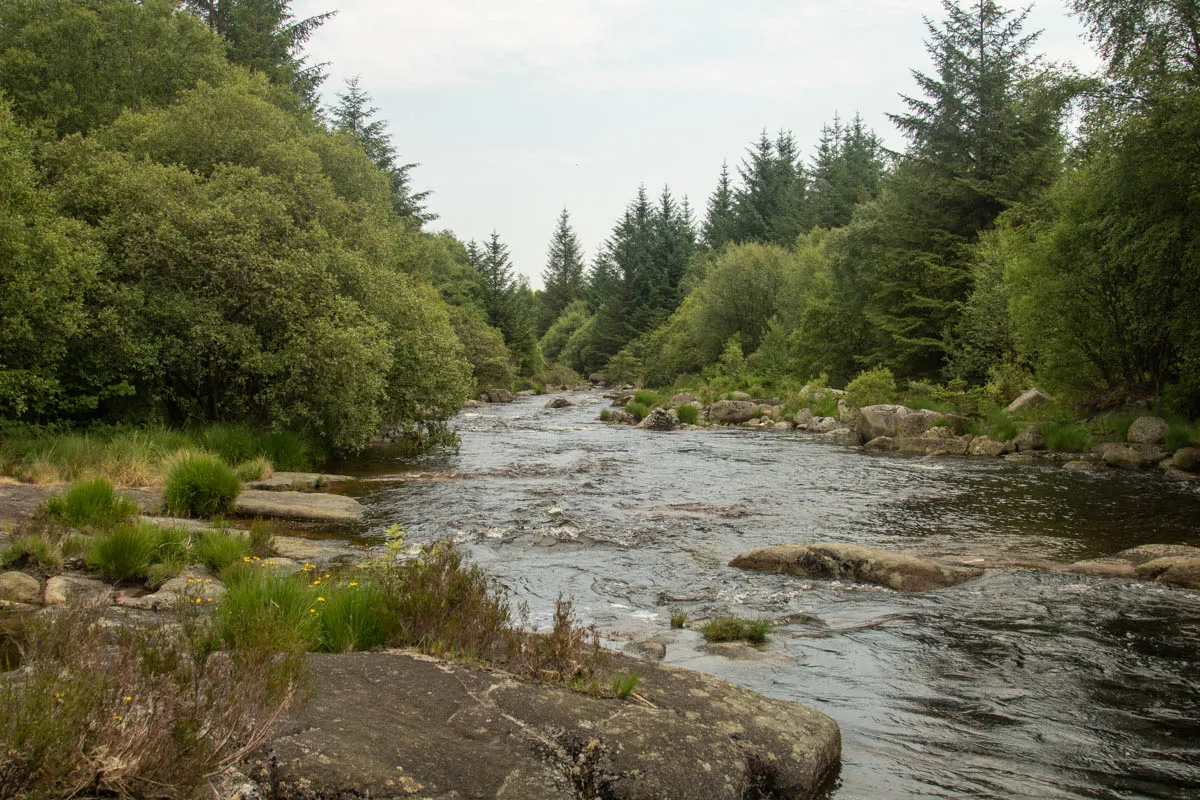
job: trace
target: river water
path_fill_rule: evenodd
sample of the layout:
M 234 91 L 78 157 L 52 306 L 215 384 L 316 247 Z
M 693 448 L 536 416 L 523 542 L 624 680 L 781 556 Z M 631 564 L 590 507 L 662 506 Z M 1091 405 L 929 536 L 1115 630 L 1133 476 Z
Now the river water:
M 918 594 L 742 571 L 726 566 L 731 557 L 753 546 L 818 541 L 844 542 L 968 560 L 1075 561 L 1146 543 L 1200 544 L 1200 484 L 1139 473 L 1084 473 L 991 460 L 925 460 L 867 453 L 791 435 L 743 430 L 654 433 L 595 422 L 606 401 L 594 393 L 571 395 L 578 407 L 550 412 L 539 398 L 464 412 L 457 420 L 462 449 L 416 461 L 375 461 L 368 471 L 405 474 L 407 481 L 373 483 L 365 495 L 371 537 L 398 521 L 416 543 L 451 537 L 530 610 L 533 623 L 546 625 L 559 594 L 573 596 L 577 614 L 612 640 L 657 636 L 667 643 L 666 663 L 702 670 L 766 694 L 811 705 L 835 718 L 843 732 L 843 767 L 832 798 L 1200 798 L 1200 593 L 1143 583 L 1087 578 L 1022 568 L 999 570 L 955 588 Z M 678 609 L 695 619 L 722 613 L 773 619 L 778 624 L 767 647 L 733 658 L 709 653 L 696 632 L 669 630 L 669 615 Z

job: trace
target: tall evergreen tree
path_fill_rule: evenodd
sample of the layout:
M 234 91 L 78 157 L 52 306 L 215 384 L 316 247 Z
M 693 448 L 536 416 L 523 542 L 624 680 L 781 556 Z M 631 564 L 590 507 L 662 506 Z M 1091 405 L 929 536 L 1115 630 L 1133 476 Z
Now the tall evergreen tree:
M 793 244 L 797 235 L 806 229 L 803 211 L 806 177 L 792 133 L 784 131 L 773 142 L 764 129 L 756 143 L 751 146 L 739 169 L 742 185 L 735 191 L 734 212 L 734 240 L 740 242 L 751 241 L 789 246 Z
M 702 229 L 703 243 L 710 249 L 718 251 L 733 239 L 736 227 L 734 212 L 734 202 L 735 198 L 727 162 L 723 162 L 720 177 L 716 188 L 708 201 L 706 214 Z
M 479 274 L 478 300 L 485 313 L 488 323 L 501 331 L 516 363 L 523 374 L 529 375 L 540 368 L 534 331 L 533 297 L 527 283 L 516 279 L 508 248 L 494 230 L 482 247 L 472 241 L 467 246 L 468 260 Z
M 360 143 L 369 158 L 389 176 L 393 209 L 400 216 L 410 220 L 418 226 L 437 218 L 428 212 L 424 203 L 430 195 L 430 191 L 412 192 L 410 171 L 420 165 L 416 163 L 400 163 L 386 121 L 374 118 L 379 109 L 371 105 L 371 96 L 361 86 L 360 76 L 354 76 L 346 80 L 346 90 L 337 94 L 337 102 L 329 112 L 334 129 L 351 135 Z
M 274 82 L 294 88 L 309 105 L 315 107 L 317 90 L 325 80 L 324 65 L 310 65 L 302 52 L 303 47 L 320 26 L 334 16 L 337 12 L 328 12 L 297 20 L 290 11 L 290 0 L 184 0 L 184 5 L 227 42 L 230 61 L 265 74 Z
M 805 202 L 807 220 L 814 226 L 825 228 L 841 227 L 849 223 L 855 207 L 860 203 L 873 199 L 878 195 L 884 170 L 882 145 L 875 133 L 867 129 L 860 116 L 856 115 L 850 125 L 844 125 L 837 116 L 832 124 L 824 125 L 809 170 L 810 182 Z
M 571 224 L 568 210 L 564 208 L 561 213 L 550 244 L 546 267 L 542 275 L 545 288 L 541 298 L 537 328 L 539 336 L 544 335 L 565 307 L 575 300 L 584 298 L 586 291 L 583 254 L 579 239 Z

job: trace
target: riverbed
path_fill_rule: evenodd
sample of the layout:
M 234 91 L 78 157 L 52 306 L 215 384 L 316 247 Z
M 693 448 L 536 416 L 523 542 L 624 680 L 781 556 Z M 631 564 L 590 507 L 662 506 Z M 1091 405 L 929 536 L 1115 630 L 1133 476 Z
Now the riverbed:
M 1000 569 L 952 589 L 904 595 L 879 588 L 745 572 L 726 566 L 731 557 L 754 546 L 819 541 L 853 543 L 963 561 L 1070 562 L 1148 543 L 1200 545 L 1200 485 L 1147 472 L 1068 472 L 1052 466 L 1007 464 L 999 459 L 917 459 L 819 443 L 806 436 L 743 430 L 648 432 L 595 421 L 607 400 L 588 392 L 571 396 L 576 408 L 544 410 L 545 396 L 463 412 L 455 422 L 462 440 L 459 452 L 354 465 L 359 474 L 405 477 L 370 485 L 363 496 L 371 539 L 398 522 L 414 544 L 450 537 L 505 588 L 534 625 L 546 626 L 557 597 L 573 597 L 576 613 L 613 643 L 656 636 L 667 644 L 666 663 L 702 670 L 772 696 L 808 704 L 834 717 L 844 732 L 843 768 L 831 798 L 1200 798 L 1200 594 L 1150 583 L 1097 579 L 1023 568 Z M 672 612 L 685 612 L 694 620 L 724 613 L 774 620 L 776 628 L 764 649 L 741 649 L 735 658 L 711 654 L 695 631 L 669 629 Z

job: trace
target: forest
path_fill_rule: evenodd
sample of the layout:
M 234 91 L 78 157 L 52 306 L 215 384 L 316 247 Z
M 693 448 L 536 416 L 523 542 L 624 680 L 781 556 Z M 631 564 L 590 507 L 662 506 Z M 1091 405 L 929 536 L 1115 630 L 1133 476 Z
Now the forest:
M 1184 418 L 1200 416 L 1200 199 L 1200 6 L 1172 0 L 1076 0 L 1073 4 L 1107 67 L 1092 77 L 1040 58 L 1024 13 L 986 0 L 944 3 L 944 16 L 927 21 L 931 72 L 914 72 L 917 92 L 899 99 L 891 120 L 907 137 L 904 152 L 889 151 L 859 117 L 831 120 L 807 153 L 791 132 L 762 133 L 732 170 L 725 164 L 701 212 L 670 191 L 640 187 L 589 260 L 564 208 L 549 247 L 540 291 L 519 278 L 499 232 L 477 243 L 439 229 L 387 124 L 371 104 L 368 75 L 322 95 L 323 66 L 310 63 L 303 46 L 329 15 L 297 20 L 279 0 L 11 0 L 0 7 L 0 420 L 22 424 L 156 423 L 176 426 L 225 422 L 306 432 L 338 450 L 356 450 L 380 433 L 443 423 L 479 390 L 577 383 L 580 375 L 660 387 L 722 382 L 768 393 L 814 381 L 841 387 L 865 370 L 887 369 L 900 383 L 943 386 L 1040 386 L 1087 410 L 1150 402 Z

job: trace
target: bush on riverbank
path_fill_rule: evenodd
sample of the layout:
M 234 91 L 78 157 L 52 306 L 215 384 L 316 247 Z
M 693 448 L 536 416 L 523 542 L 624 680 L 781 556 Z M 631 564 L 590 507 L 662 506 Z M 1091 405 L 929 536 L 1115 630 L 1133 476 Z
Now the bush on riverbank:
M 63 494 L 49 498 L 44 505 L 46 513 L 63 524 L 76 528 L 109 528 L 122 522 L 137 514 L 139 510 L 135 502 L 115 493 L 111 482 L 104 478 L 96 478 L 91 480 L 75 483 Z

